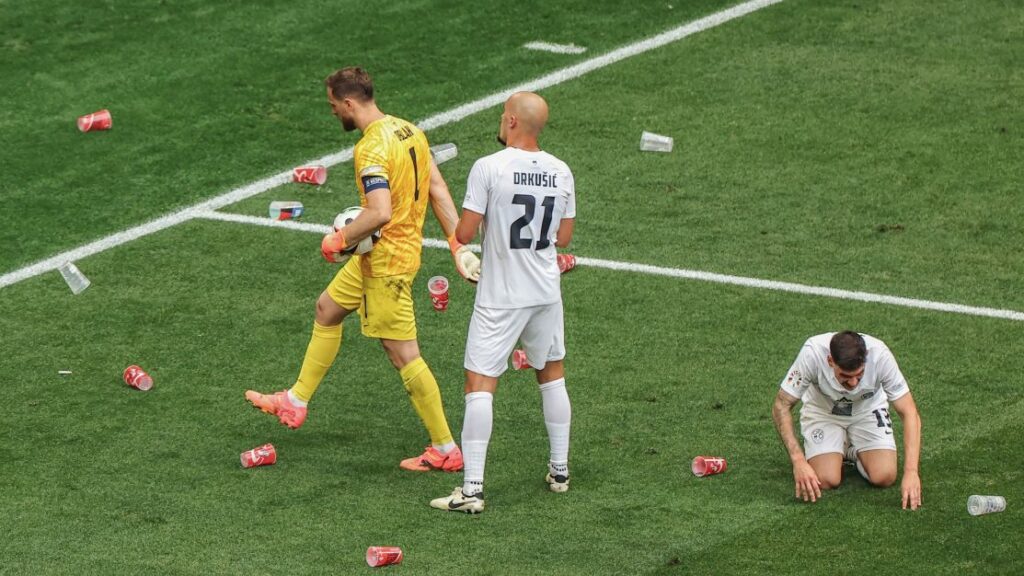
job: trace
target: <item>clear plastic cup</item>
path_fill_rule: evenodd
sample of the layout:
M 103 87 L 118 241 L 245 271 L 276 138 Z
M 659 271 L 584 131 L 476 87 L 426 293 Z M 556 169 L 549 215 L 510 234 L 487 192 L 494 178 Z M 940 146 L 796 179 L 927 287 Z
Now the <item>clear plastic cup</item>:
M 521 349 L 517 349 L 513 351 L 511 362 L 512 360 L 512 365 L 515 370 L 521 370 L 526 368 L 530 366 L 527 359 L 525 351 Z
M 138 365 L 131 365 L 126 368 L 123 373 L 123 379 L 126 384 L 141 391 L 149 391 L 153 386 L 153 378 Z
M 971 495 L 968 500 L 967 506 L 969 514 L 973 516 L 1001 512 L 1005 510 L 1006 506 L 1006 502 L 1005 498 L 1001 496 L 983 495 Z
M 276 462 L 277 456 L 275 447 L 270 443 L 258 447 L 241 453 L 240 458 L 241 464 L 243 468 L 250 468 L 260 466 L 272 465 Z
M 295 219 L 300 217 L 304 211 L 304 207 L 302 203 L 297 201 L 272 201 L 269 207 L 269 218 L 276 220 L 282 220 Z
M 457 157 L 458 151 L 457 146 L 453 143 L 446 143 L 433 146 L 430 149 L 435 165 L 440 165 L 448 161 Z
M 671 152 L 673 148 L 673 138 L 666 136 L 660 135 L 645 131 L 643 131 L 641 136 L 640 145 L 640 150 L 644 151 L 665 152 Z
M 109 130 L 112 126 L 112 118 L 109 110 L 104 109 L 99 111 L 79 117 L 77 121 L 78 128 L 81 132 L 85 132 L 101 130 Z
M 91 285 L 91 281 L 80 271 L 74 263 L 68 262 L 60 265 L 58 269 L 67 285 L 68 285 L 74 295 L 80 294 Z

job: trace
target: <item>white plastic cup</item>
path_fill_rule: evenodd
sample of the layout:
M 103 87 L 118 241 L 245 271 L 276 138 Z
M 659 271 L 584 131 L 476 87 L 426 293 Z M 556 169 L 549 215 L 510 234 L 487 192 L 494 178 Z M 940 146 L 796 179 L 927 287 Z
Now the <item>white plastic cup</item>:
M 91 281 L 80 271 L 74 263 L 66 262 L 58 268 L 62 276 L 74 295 L 78 295 L 91 285 Z
M 640 151 L 666 152 L 671 152 L 673 148 L 673 138 L 671 137 L 660 135 L 645 131 L 643 131 L 641 136 L 640 145 Z
M 453 143 L 447 143 L 434 146 L 430 148 L 431 153 L 433 157 L 435 165 L 440 165 L 456 157 L 458 153 L 457 146 Z
M 968 500 L 967 506 L 969 514 L 974 516 L 1005 511 L 1006 505 L 1005 497 L 999 496 L 971 495 Z
M 428 288 L 433 308 L 437 311 L 446 311 L 449 301 L 449 283 L 446 277 L 440 276 L 434 276 L 428 280 Z

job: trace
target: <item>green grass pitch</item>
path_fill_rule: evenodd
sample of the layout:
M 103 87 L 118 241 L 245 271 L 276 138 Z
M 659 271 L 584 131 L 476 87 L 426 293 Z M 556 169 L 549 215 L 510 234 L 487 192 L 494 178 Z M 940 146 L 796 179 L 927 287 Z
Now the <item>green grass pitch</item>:
M 477 517 L 441 513 L 426 504 L 461 482 L 461 475 L 414 475 L 396 467 L 428 441 L 382 350 L 349 320 L 339 359 L 316 395 L 305 427 L 291 432 L 244 403 L 244 389 L 284 389 L 295 377 L 309 336 L 315 299 L 336 269 L 320 259 L 315 234 L 196 219 L 76 262 L 94 285 L 74 297 L 54 271 L 0 289 L 0 374 L 5 408 L 0 446 L 0 574 L 363 574 L 367 545 L 401 545 L 406 560 L 382 571 L 397 574 L 1021 574 L 1024 343 L 1021 322 L 582 267 L 564 276 L 568 388 L 574 411 L 570 493 L 551 494 L 543 483 L 548 446 L 533 376 L 510 371 L 499 386 L 487 472 L 488 511 Z M 1024 6 L 1007 0 L 787 1 L 542 91 L 553 113 L 541 143 L 574 168 L 579 212 L 573 252 L 579 256 L 1024 311 L 1024 207 L 1019 186 L 1024 180 Z M 330 114 L 321 79 L 340 65 L 363 64 L 375 75 L 382 109 L 416 121 L 731 6 L 731 1 L 450 3 L 436 2 L 22 2 L 0 1 L 0 200 L 0 275 L 354 144 Z M 778 384 L 806 336 L 845 327 L 873 334 L 892 346 L 924 418 L 921 511 L 901 511 L 899 489 L 873 489 L 855 475 L 813 506 L 794 500 L 791 470 L 768 414 Z M 421 348 L 440 383 L 450 424 L 458 438 L 462 421 L 462 355 L 474 289 L 453 282 L 449 311 L 431 311 L 425 278 L 455 274 L 449 254 L 426 248 L 415 295 Z M 307 206 L 306 221 L 325 224 L 356 199 L 350 163 L 341 163 L 321 188 L 287 184 L 223 210 L 264 217 L 270 200 L 298 199 Z M 494 151 L 499 109 L 493 108 L 428 132 L 431 143 L 456 142 L 461 154 L 442 168 L 458 204 L 473 160 Z M 280 461 L 273 467 L 241 470 L 237 454 L 267 441 L 276 444 Z M 1005 495 L 1006 513 L 971 518 L 965 510 L 969 494 Z M 105 107 L 113 110 L 114 130 L 81 135 L 75 117 Z M 147 394 L 123 386 L 120 371 L 133 362 L 148 368 L 157 385 Z M 698 480 L 688 463 L 697 454 L 725 455 L 729 471 Z M 639 152 L 641 129 L 676 137 L 671 155 Z M 561 55 L 522 49 L 533 39 L 588 47 L 584 55 Z M 426 235 L 440 237 L 430 216 Z

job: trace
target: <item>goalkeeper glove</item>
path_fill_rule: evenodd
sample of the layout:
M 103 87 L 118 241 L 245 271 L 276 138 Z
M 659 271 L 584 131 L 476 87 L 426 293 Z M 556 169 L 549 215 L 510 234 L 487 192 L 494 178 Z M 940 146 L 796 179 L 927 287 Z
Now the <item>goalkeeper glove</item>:
M 350 255 L 345 253 L 349 250 L 343 232 L 339 230 L 333 233 L 325 235 L 321 244 L 321 251 L 323 258 L 329 262 L 335 263 L 339 263 L 347 260 Z
M 458 242 L 453 234 L 451 237 L 447 238 L 455 263 L 457 270 L 462 277 L 468 281 L 475 284 L 479 281 L 481 266 L 481 262 L 478 256 L 471 251 L 468 247 Z

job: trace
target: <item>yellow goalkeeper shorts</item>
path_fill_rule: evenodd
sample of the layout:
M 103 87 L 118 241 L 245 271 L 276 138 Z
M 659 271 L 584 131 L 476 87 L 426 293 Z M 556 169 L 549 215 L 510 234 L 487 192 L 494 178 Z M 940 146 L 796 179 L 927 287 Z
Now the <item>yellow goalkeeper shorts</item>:
M 394 340 L 415 340 L 417 336 L 412 294 L 412 288 L 416 272 L 383 277 L 367 277 L 362 274 L 359 255 L 350 258 L 327 287 L 328 294 L 335 303 L 347 310 L 359 310 L 362 332 L 366 337 Z

